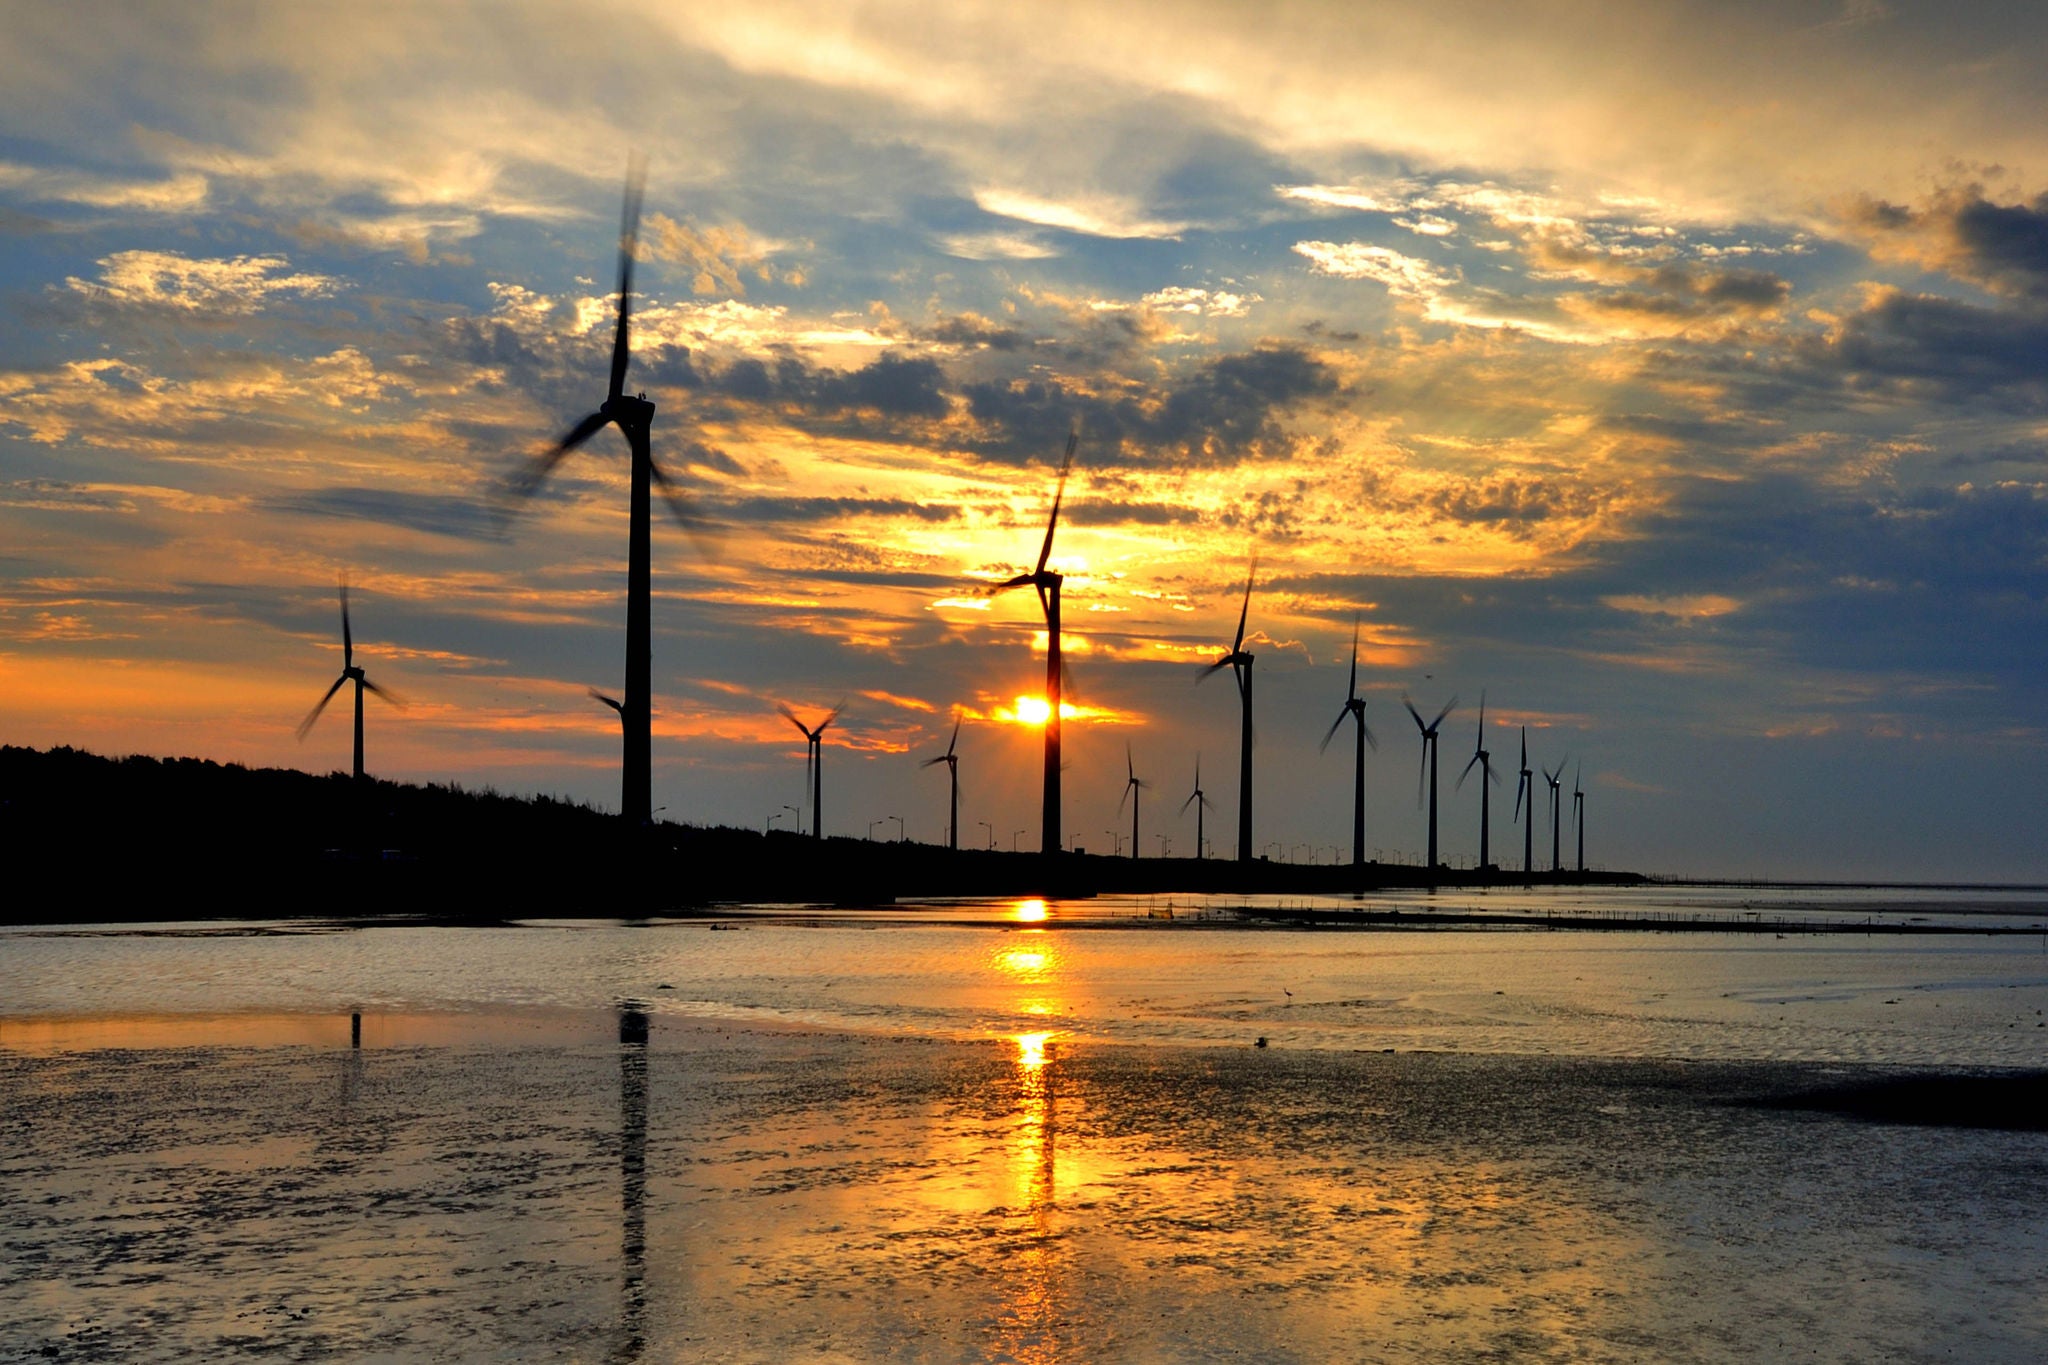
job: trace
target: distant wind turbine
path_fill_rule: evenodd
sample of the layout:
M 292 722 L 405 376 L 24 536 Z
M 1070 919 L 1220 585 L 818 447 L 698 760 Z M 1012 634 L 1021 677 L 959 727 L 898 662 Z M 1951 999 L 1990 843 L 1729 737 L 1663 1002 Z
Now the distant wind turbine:
M 948 835 L 948 850 L 957 850 L 958 802 L 958 757 L 955 751 L 961 722 L 957 718 L 947 751 L 943 754 L 922 762 L 919 767 L 927 769 L 943 762 L 949 769 L 951 798 L 949 810 Z
M 364 670 L 353 663 L 353 650 L 347 586 L 345 580 L 339 588 L 344 650 L 344 667 L 339 677 L 297 728 L 297 737 L 302 742 L 333 696 L 346 683 L 355 682 L 354 714 L 353 777 L 359 781 L 364 778 L 364 714 L 363 695 L 366 690 L 379 696 L 388 703 L 402 708 L 404 704 L 399 698 L 368 680 Z
M 1533 875 L 1533 833 L 1534 807 L 1533 771 L 1529 767 L 1527 758 L 1526 725 L 1521 730 L 1521 757 L 1516 797 L 1515 820 L 1521 819 L 1526 791 L 1529 820 L 1524 825 L 1524 869 L 1525 877 Z
M 1563 764 L 1561 760 L 1555 773 L 1546 768 L 1542 771 L 1549 788 L 1550 811 L 1553 835 L 1552 870 L 1554 874 L 1562 871 L 1559 854 L 1559 840 L 1561 805 L 1560 792 Z
M 1581 875 L 1585 871 L 1584 848 L 1584 793 L 1581 785 L 1582 761 L 1575 769 L 1575 777 L 1573 798 L 1575 831 L 1577 844 L 1577 870 Z
M 1244 600 L 1235 638 L 1230 652 L 1207 667 L 1197 682 L 1204 680 L 1226 666 L 1232 669 L 1241 696 L 1240 785 L 1238 816 L 1238 861 L 1253 861 L 1252 827 L 1253 792 L 1252 773 L 1252 754 L 1254 739 L 1252 700 L 1252 665 L 1255 657 L 1243 648 L 1250 598 L 1256 577 L 1257 559 L 1254 555 L 1248 572 Z
M 1132 847 L 1131 858 L 1136 859 L 1139 855 L 1139 794 L 1149 788 L 1150 784 L 1136 777 L 1130 746 L 1127 742 L 1127 779 L 1119 805 L 1120 814 L 1126 801 L 1130 802 L 1132 819 Z
M 629 334 L 633 269 L 645 166 L 636 158 L 629 168 L 620 231 L 618 303 L 607 397 L 599 409 L 577 422 L 547 453 L 536 459 L 511 480 L 508 490 L 519 502 L 531 497 L 562 460 L 606 426 L 616 424 L 627 439 L 630 455 L 629 552 L 627 591 L 627 636 L 624 698 L 616 704 L 622 725 L 621 814 L 629 827 L 651 824 L 651 487 L 658 485 L 672 513 L 685 529 L 697 534 L 703 525 L 680 491 L 651 456 L 651 424 L 656 406 L 643 395 L 628 396 L 623 388 L 630 359 Z
M 1418 776 L 1418 805 L 1423 797 L 1423 782 L 1427 781 L 1428 801 L 1427 838 L 1427 864 L 1433 873 L 1438 865 L 1437 812 L 1437 763 L 1439 727 L 1456 707 L 1458 698 L 1453 697 L 1431 721 L 1425 722 L 1409 698 L 1404 695 L 1404 704 L 1417 725 L 1423 746 L 1422 763 Z
M 811 795 L 814 838 L 822 839 L 822 733 L 832 724 L 843 708 L 843 704 L 834 707 L 815 728 L 806 726 L 787 704 L 778 704 L 778 710 L 807 738 L 807 756 L 806 775 Z
M 994 585 L 992 592 L 1030 585 L 1037 592 L 1047 624 L 1047 663 L 1045 698 L 1048 707 L 1043 739 L 1042 852 L 1049 857 L 1061 851 L 1061 758 L 1063 666 L 1061 644 L 1060 597 L 1063 575 L 1047 568 L 1056 532 L 1065 484 L 1069 476 L 1078 442 L 1078 430 L 1070 433 L 1058 473 L 1055 496 L 1044 541 L 1034 570 Z
M 1489 807 L 1489 785 L 1498 783 L 1498 778 L 1490 767 L 1490 753 L 1485 747 L 1484 737 L 1485 721 L 1485 695 L 1483 691 L 1474 754 L 1460 775 L 1457 785 L 1459 789 L 1474 765 L 1482 769 L 1482 780 L 1480 785 L 1481 805 L 1481 819 L 1479 845 L 1479 862 L 1482 873 L 1490 866 L 1489 845 L 1490 822 Z
M 1204 858 L 1204 812 L 1213 806 L 1203 791 L 1200 780 L 1200 759 L 1198 754 L 1195 770 L 1193 791 L 1184 803 L 1181 809 L 1183 815 L 1191 804 L 1196 808 L 1197 823 L 1196 859 L 1200 860 Z
M 1378 743 L 1365 721 L 1366 702 L 1356 693 L 1359 624 L 1355 617 L 1351 661 L 1350 679 L 1346 702 L 1321 742 L 1321 750 L 1325 752 L 1346 717 L 1355 719 L 1357 729 L 1354 777 L 1354 847 L 1353 866 L 1361 868 L 1364 862 L 1365 834 L 1365 750 L 1369 743 L 1376 752 Z

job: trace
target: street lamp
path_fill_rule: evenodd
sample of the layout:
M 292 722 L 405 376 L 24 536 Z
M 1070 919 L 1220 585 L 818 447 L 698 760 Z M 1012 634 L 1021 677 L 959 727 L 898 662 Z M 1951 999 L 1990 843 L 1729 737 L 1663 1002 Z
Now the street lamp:
M 782 810 L 789 812 L 794 816 L 795 831 L 801 836 L 802 830 L 802 811 L 797 807 L 792 805 L 784 804 Z
M 1113 829 L 1104 831 L 1111 836 L 1113 841 L 1113 851 L 1112 856 L 1121 857 L 1121 833 Z
M 877 825 L 885 822 L 890 817 L 882 817 L 868 822 L 867 835 L 868 841 L 873 842 L 873 830 Z
M 1018 843 L 1022 833 L 1027 832 L 1026 830 L 1021 828 L 1013 831 L 1013 853 L 1018 851 Z
M 993 829 L 991 823 L 985 820 L 976 822 L 988 832 L 987 851 L 993 851 Z
M 782 817 L 779 811 L 770 814 L 764 824 L 764 835 L 771 833 L 775 821 Z
M 1160 840 L 1160 856 L 1163 860 L 1169 856 L 1169 843 L 1168 836 L 1161 834 L 1154 836 Z
M 884 819 L 895 821 L 899 827 L 899 834 L 898 843 L 906 842 L 904 822 L 900 816 L 891 815 Z

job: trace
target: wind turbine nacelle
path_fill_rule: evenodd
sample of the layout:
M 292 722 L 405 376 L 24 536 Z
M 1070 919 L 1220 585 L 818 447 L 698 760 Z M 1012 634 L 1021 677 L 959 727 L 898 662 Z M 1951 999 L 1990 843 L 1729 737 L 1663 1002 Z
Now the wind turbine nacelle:
M 607 400 L 602 409 L 607 417 L 624 425 L 631 424 L 646 425 L 651 424 L 656 404 L 642 396 L 621 396 Z

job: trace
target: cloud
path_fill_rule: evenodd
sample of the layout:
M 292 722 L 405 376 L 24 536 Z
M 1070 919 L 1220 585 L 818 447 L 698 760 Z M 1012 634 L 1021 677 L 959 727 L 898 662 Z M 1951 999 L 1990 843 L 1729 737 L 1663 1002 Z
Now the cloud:
M 1058 200 L 1006 188 L 985 187 L 974 190 L 974 201 L 986 213 L 1074 233 L 1112 239 L 1173 239 L 1185 232 L 1190 224 L 1152 219 L 1135 202 L 1111 196 Z
M 1851 201 L 1844 212 L 1848 224 L 1879 253 L 1910 260 L 1926 268 L 1947 273 L 2001 295 L 2039 305 L 2048 303 L 2048 192 L 2028 202 L 2000 203 L 1988 199 L 1978 184 L 1944 190 L 1916 209 L 1864 196 Z
M 680 266 L 692 276 L 691 290 L 700 296 L 723 292 L 740 298 L 746 294 L 744 275 L 753 274 L 760 282 L 773 283 L 778 273 L 766 262 L 772 247 L 754 238 L 742 224 L 702 228 L 678 222 L 663 213 L 649 215 L 644 245 L 651 259 Z
M 289 261 L 281 255 L 243 256 L 226 259 L 194 259 L 171 251 L 129 250 L 100 259 L 101 278 L 93 283 L 71 276 L 65 281 L 67 289 L 94 302 L 162 308 L 190 313 L 247 314 L 260 311 L 267 302 L 283 297 L 324 297 L 343 287 L 339 280 L 312 272 L 292 272 Z

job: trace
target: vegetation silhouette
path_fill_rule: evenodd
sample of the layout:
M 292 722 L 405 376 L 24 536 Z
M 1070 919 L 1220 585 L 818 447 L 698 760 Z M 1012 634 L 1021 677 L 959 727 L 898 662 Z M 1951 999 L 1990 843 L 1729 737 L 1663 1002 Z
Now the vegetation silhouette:
M 437 784 L 418 785 L 182 758 L 106 757 L 67 747 L 45 750 L 0 745 L 0 854 L 20 865 L 74 869 L 47 893 L 14 896 L 3 913 L 10 923 L 256 917 L 360 918 L 407 916 L 448 923 L 494 923 L 516 918 L 688 914 L 734 903 L 885 905 L 899 899 L 1157 893 L 1331 894 L 1375 887 L 1488 883 L 1482 874 L 1397 864 L 1329 865 L 1073 855 L 1053 863 L 1026 853 L 661 822 L 640 831 L 589 805 L 542 795 L 523 797 Z M 1588 883 L 1639 883 L 1632 873 L 1589 873 Z M 337 828 L 355 828 L 354 841 L 336 846 Z

